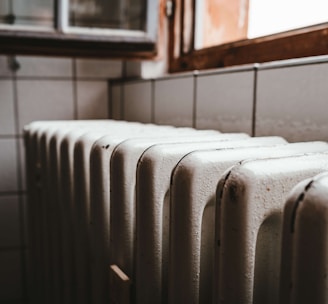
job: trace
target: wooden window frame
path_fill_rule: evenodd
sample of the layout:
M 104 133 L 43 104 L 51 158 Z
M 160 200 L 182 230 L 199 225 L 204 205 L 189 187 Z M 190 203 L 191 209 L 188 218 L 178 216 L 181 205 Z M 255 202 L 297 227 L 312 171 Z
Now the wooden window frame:
M 133 31 L 115 30 L 103 31 L 91 30 L 81 31 L 81 29 L 76 29 L 67 26 L 67 16 L 64 11 L 68 6 L 68 0 L 55 0 L 55 20 L 54 29 L 47 30 L 28 27 L 15 27 L 3 25 L 0 26 L 0 53 L 10 55 L 26 55 L 87 57 L 122 59 L 153 59 L 159 56 L 161 45 L 162 27 L 164 15 L 163 12 L 163 0 L 149 0 L 148 11 L 156 10 L 157 14 L 147 14 L 146 31 L 142 34 L 133 35 Z
M 185 41 L 194 41 L 194 17 L 195 0 L 173 0 L 174 12 L 169 21 L 169 72 L 171 73 L 224 67 L 252 63 L 260 63 L 272 61 L 328 54 L 328 23 L 317 25 L 258 38 L 243 40 L 207 48 L 195 50 L 190 43 L 188 52 L 181 51 Z M 184 28 L 184 24 L 192 24 L 192 27 L 188 30 Z

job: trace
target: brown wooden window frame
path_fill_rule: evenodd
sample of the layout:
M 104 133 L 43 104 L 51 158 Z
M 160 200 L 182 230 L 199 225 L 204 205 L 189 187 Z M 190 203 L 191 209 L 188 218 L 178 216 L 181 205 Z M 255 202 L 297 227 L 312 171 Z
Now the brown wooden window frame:
M 298 29 L 281 33 L 253 39 L 248 39 L 197 50 L 193 49 L 194 41 L 194 32 L 195 0 L 174 0 L 172 2 L 174 9 L 169 21 L 169 72 L 173 73 L 194 70 L 198 70 L 253 63 L 260 63 L 272 61 L 328 54 L 328 23 Z M 189 45 L 189 48 L 186 52 L 185 44 Z
M 55 0 L 55 23 L 53 29 L 45 30 L 40 30 L 36 28 L 29 28 L 23 29 L 10 26 L 0 26 L 0 53 L 10 55 L 27 55 L 83 57 L 123 59 L 153 59 L 159 56 L 161 49 L 162 37 L 162 25 L 164 16 L 163 11 L 163 0 L 149 0 L 146 31 L 144 36 L 139 36 L 119 34 L 112 35 L 93 34 L 87 31 L 85 33 L 69 32 L 64 32 L 63 20 L 61 17 L 63 13 L 63 6 L 67 6 L 67 0 Z M 157 10 L 157 15 L 152 11 Z M 150 15 L 150 5 L 152 10 Z

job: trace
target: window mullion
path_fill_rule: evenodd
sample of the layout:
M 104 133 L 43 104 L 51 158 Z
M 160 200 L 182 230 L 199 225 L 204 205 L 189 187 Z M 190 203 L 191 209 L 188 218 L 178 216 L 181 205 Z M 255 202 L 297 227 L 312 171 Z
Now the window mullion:
M 183 53 L 188 53 L 192 51 L 194 47 L 194 9 L 195 5 L 194 4 L 194 0 L 184 0 L 183 3 L 183 8 L 182 29 L 182 45 L 181 50 L 182 48 Z
M 68 27 L 69 23 L 69 0 L 55 0 L 55 28 L 57 31 L 62 33 L 66 31 Z

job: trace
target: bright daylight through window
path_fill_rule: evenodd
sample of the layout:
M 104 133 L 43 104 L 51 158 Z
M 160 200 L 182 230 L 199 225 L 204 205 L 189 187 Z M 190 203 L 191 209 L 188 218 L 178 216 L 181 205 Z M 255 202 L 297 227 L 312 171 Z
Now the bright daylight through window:
M 235 1 L 227 0 L 196 0 L 195 21 L 195 49 L 200 49 L 216 45 L 244 39 L 260 37 L 317 24 L 328 22 L 328 0 L 239 0 Z

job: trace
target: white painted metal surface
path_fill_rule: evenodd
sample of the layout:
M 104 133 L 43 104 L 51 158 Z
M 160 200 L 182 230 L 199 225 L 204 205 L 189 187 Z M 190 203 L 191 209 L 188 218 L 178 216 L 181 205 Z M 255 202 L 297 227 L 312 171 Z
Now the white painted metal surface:
M 78 137 L 79 136 L 91 129 L 105 129 L 112 128 L 117 125 L 107 121 L 103 121 L 98 123 L 92 122 L 86 124 L 82 122 L 74 124 L 73 128 L 61 128 L 61 131 L 58 135 L 58 132 L 48 131 L 46 135 L 49 138 L 43 142 L 41 140 L 41 151 L 48 149 L 48 153 L 47 158 L 42 161 L 41 166 L 45 172 L 45 188 L 44 206 L 46 214 L 42 218 L 46 218 L 46 225 L 47 237 L 45 238 L 45 247 L 47 247 L 49 252 L 47 264 L 50 272 L 49 287 L 49 291 L 48 295 L 50 303 L 62 303 L 63 293 L 62 289 L 65 289 L 66 284 L 62 284 L 62 273 L 61 246 L 60 236 L 62 233 L 61 228 L 63 219 L 60 215 L 60 211 L 62 199 L 62 191 L 60 186 L 61 174 L 59 165 L 60 163 L 60 144 L 65 135 L 73 133 Z M 41 155 L 45 155 L 45 153 L 41 153 Z
M 170 266 L 169 271 L 170 301 L 173 303 L 194 301 L 198 303 L 211 303 L 213 292 L 213 264 L 215 207 L 216 188 L 219 180 L 224 171 L 241 160 L 251 158 L 261 158 L 291 155 L 308 152 L 326 151 L 328 147 L 327 143 L 319 142 L 315 143 L 286 144 L 273 147 L 250 147 L 238 147 L 223 150 L 194 152 L 182 159 L 175 170 L 172 178 L 171 213 L 171 227 Z M 183 253 L 179 248 L 185 248 Z
M 65 303 L 65 299 L 72 304 L 72 298 L 64 296 L 64 300 L 59 300 L 61 292 L 58 288 L 58 284 L 63 285 L 64 289 L 71 289 L 70 276 L 66 276 L 58 283 L 58 276 L 59 263 L 68 263 L 71 267 L 64 268 L 63 272 L 67 272 L 72 266 L 72 257 L 68 262 L 65 255 L 58 260 L 56 238 L 51 236 L 58 236 L 58 226 L 65 222 L 62 217 L 59 221 L 56 207 L 63 201 L 64 210 L 61 215 L 67 218 L 71 212 L 70 207 L 73 197 L 72 193 L 73 179 L 73 152 L 75 141 L 83 134 L 92 129 L 94 130 L 102 126 L 116 126 L 120 129 L 124 128 L 134 129 L 138 127 L 147 128 L 144 124 L 123 122 L 92 120 L 94 121 L 57 121 L 32 123 L 26 128 L 25 137 L 27 156 L 31 155 L 28 167 L 28 176 L 37 176 L 37 182 L 32 178 L 28 178 L 30 195 L 28 212 L 29 216 L 31 257 L 35 257 L 31 264 L 37 279 L 33 280 L 35 295 L 41 302 L 46 301 L 50 303 Z M 67 231 L 62 232 L 63 240 L 66 245 L 72 246 L 72 237 L 69 242 L 65 241 Z M 60 187 L 56 189 L 58 180 L 60 180 Z M 63 251 L 66 246 L 59 246 Z M 161 127 L 173 130 L 172 127 Z M 62 194 L 62 200 L 57 198 Z M 57 130 L 55 136 L 51 136 Z M 63 141 L 63 147 L 59 147 Z M 54 141 L 51 146 L 51 139 Z M 70 225 L 73 223 L 70 218 Z M 60 168 L 55 166 L 60 164 Z
M 215 241 L 217 243 L 215 256 L 218 260 L 215 271 L 219 274 L 217 283 L 218 293 L 218 301 L 224 303 L 276 303 L 278 299 L 279 268 L 280 260 L 279 247 L 282 212 L 288 192 L 299 182 L 304 179 L 328 170 L 328 154 L 317 154 L 264 160 L 246 161 L 233 167 L 220 181 L 218 188 L 217 204 L 218 208 L 216 225 L 218 229 Z
M 82 126 L 90 123 L 86 121 L 50 121 L 48 122 L 36 122 L 32 123 L 25 128 L 24 138 L 26 149 L 28 191 L 29 195 L 28 202 L 28 216 L 29 238 L 30 265 L 32 270 L 31 284 L 31 298 L 36 301 L 43 302 L 46 295 L 49 299 L 50 288 L 49 283 L 51 279 L 48 261 L 49 261 L 49 248 L 46 244 L 48 243 L 48 230 L 45 228 L 48 227 L 46 208 L 45 199 L 49 194 L 46 189 L 52 189 L 50 180 L 45 178 L 48 173 L 47 168 L 49 168 L 49 148 L 50 136 L 57 129 L 62 128 L 66 130 L 78 125 Z M 54 301 L 54 297 L 51 297 L 48 302 Z M 98 121 L 99 125 L 104 121 Z
M 281 215 L 289 190 L 302 179 L 313 176 L 328 169 L 328 153 L 301 155 L 305 153 L 328 151 L 328 144 L 321 142 L 286 144 L 282 138 L 250 138 L 245 134 L 221 134 L 215 131 L 198 131 L 193 129 L 105 120 L 107 121 L 57 121 L 32 123 L 24 130 L 27 160 L 29 249 L 32 274 L 30 281 L 32 303 L 53 304 L 84 303 L 103 304 L 119 298 L 139 303 L 211 303 L 214 297 L 217 303 L 308 303 L 307 297 L 312 291 L 319 304 L 326 302 L 325 273 L 311 271 L 314 262 L 318 269 L 326 269 L 326 242 L 322 230 L 326 230 L 327 204 L 324 198 L 328 180 L 327 174 L 302 182 L 291 194 L 285 209 L 282 274 L 279 278 Z M 278 301 L 278 284 L 281 277 L 281 295 Z M 308 265 L 307 260 L 315 261 Z
M 98 285 L 99 280 L 94 275 L 95 284 L 92 284 L 91 279 L 90 254 L 90 226 L 90 155 L 93 145 L 100 139 L 105 136 L 111 136 L 112 140 L 108 144 L 115 145 L 127 138 L 137 136 L 139 137 L 157 134 L 158 137 L 169 136 L 177 132 L 178 129 L 164 126 L 160 127 L 151 125 L 144 125 L 133 123 L 128 124 L 118 124 L 108 127 L 94 127 L 91 131 L 79 137 L 74 144 L 74 166 L 73 170 L 74 192 L 72 216 L 74 249 L 74 262 L 75 282 L 76 286 L 75 299 L 77 303 L 85 303 L 92 302 L 92 291 L 91 286 Z M 188 128 L 181 128 L 179 132 L 189 134 L 194 134 L 195 130 Z
M 40 240 L 41 228 L 41 217 L 36 216 L 36 212 L 39 210 L 40 204 L 41 187 L 40 186 L 40 154 L 38 149 L 42 132 L 42 129 L 46 129 L 48 123 L 32 123 L 24 131 L 24 139 L 26 150 L 26 160 L 27 158 L 26 167 L 28 195 L 28 206 L 27 211 L 29 235 L 29 264 L 31 271 L 29 285 L 31 299 L 38 301 L 42 296 L 44 289 L 43 284 L 44 282 L 43 273 L 39 267 L 44 264 Z
M 298 303 L 327 303 L 328 299 L 327 273 L 328 261 L 327 243 L 328 193 L 328 174 L 324 173 L 303 181 L 293 188 L 288 197 L 284 211 L 283 230 L 282 254 L 281 267 L 280 296 L 279 303 L 283 304 Z
M 213 149 L 225 149 L 234 147 L 251 146 L 262 146 L 286 143 L 286 141 L 278 137 L 272 137 L 264 138 L 247 138 L 243 140 L 238 140 L 201 142 L 178 144 L 164 144 L 154 145 L 144 152 L 138 163 L 137 174 L 137 216 L 136 221 L 137 225 L 136 260 L 136 303 L 167 303 L 167 280 L 169 241 L 169 216 L 170 184 L 171 174 L 174 168 L 184 156 L 194 151 Z M 189 179 L 188 173 L 183 180 Z M 142 287 L 147 285 L 147 289 Z
M 118 146 L 113 153 L 111 160 L 111 170 L 110 174 L 111 184 L 111 194 L 110 199 L 111 203 L 110 218 L 111 223 L 110 236 L 110 264 L 116 264 L 129 278 L 134 279 L 134 259 L 135 237 L 135 197 L 136 175 L 136 170 L 139 159 L 145 151 L 154 145 L 162 143 L 172 143 L 193 142 L 197 140 L 202 140 L 207 141 L 215 139 L 212 134 L 205 131 L 197 131 L 192 135 L 182 134 L 178 136 L 163 138 L 151 138 L 144 140 L 128 140 Z M 227 140 L 247 138 L 247 134 L 236 134 L 226 135 L 217 134 L 217 139 L 220 137 Z
M 60 231 L 64 236 L 61 243 L 62 261 L 69 267 L 65 269 L 65 274 L 62 275 L 63 279 L 58 283 L 61 287 L 65 295 L 61 301 L 76 302 L 82 303 L 90 299 L 90 289 L 87 283 L 89 279 L 88 270 L 88 245 L 87 224 L 85 216 L 85 210 L 89 200 L 89 152 L 94 141 L 108 133 L 116 133 L 123 129 L 131 127 L 127 123 L 123 122 L 122 123 L 105 121 L 104 123 L 98 123 L 94 122 L 75 129 L 64 136 L 61 142 L 59 141 L 56 151 L 60 153 L 60 177 L 61 184 L 58 192 L 62 195 L 61 200 L 63 203 L 58 202 L 54 205 L 61 207 L 61 211 L 57 210 L 62 215 L 55 222 L 53 229 L 60 227 L 64 230 Z M 59 294 L 61 290 L 56 290 Z
M 89 242 L 90 244 L 92 288 L 91 297 L 93 303 L 101 303 L 108 302 L 109 297 L 108 286 L 109 248 L 109 216 L 110 212 L 109 208 L 110 204 L 110 160 L 113 152 L 117 145 L 128 139 L 135 138 L 141 139 L 156 135 L 160 138 L 163 137 L 169 137 L 176 133 L 189 134 L 195 134 L 195 130 L 188 128 L 173 128 L 168 126 L 142 125 L 124 130 L 120 130 L 119 134 L 107 135 L 101 138 L 94 143 L 90 152 L 90 218 L 89 220 L 91 237 Z M 208 131 L 213 136 L 221 133 L 213 131 Z

